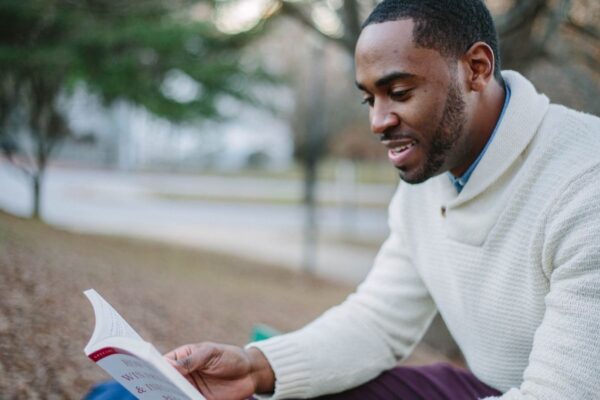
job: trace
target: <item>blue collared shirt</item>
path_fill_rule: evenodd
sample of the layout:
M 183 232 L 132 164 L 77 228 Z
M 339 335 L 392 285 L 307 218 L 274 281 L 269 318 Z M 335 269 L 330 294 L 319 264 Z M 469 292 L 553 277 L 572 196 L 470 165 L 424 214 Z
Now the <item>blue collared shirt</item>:
M 455 179 L 454 175 L 450 172 L 447 173 L 452 183 L 458 192 L 460 193 L 466 184 L 475 169 L 485 153 L 493 139 L 497 131 L 506 109 L 511 95 L 510 87 L 505 83 L 505 89 L 506 93 L 504 103 L 500 115 L 492 133 L 486 144 L 476 159 L 464 173 L 459 177 Z

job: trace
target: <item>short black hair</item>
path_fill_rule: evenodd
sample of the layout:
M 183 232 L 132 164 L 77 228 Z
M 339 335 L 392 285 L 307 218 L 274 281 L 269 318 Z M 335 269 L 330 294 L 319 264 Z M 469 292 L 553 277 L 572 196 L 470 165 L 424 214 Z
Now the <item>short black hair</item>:
M 436 49 L 442 56 L 458 58 L 468 50 L 475 42 L 482 41 L 489 45 L 493 52 L 495 61 L 494 68 L 494 77 L 498 82 L 502 82 L 498 38 L 492 17 L 482 0 L 385 0 L 377 5 L 363 24 L 362 29 L 371 24 L 408 19 L 412 19 L 415 25 L 413 31 L 413 39 L 416 45 L 425 48 Z

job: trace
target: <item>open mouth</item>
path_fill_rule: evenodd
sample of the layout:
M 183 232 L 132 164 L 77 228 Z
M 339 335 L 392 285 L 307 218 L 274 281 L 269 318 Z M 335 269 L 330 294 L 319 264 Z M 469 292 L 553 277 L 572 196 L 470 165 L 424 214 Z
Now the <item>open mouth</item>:
M 388 156 L 393 165 L 399 168 L 404 168 L 415 162 L 415 157 L 417 153 L 416 148 L 417 150 L 418 141 L 410 138 L 402 138 L 404 139 L 392 140 L 384 144 L 388 149 Z
M 398 154 L 402 153 L 407 150 L 416 145 L 416 141 L 412 140 L 410 143 L 404 144 L 400 146 L 397 146 L 389 149 L 394 154 Z

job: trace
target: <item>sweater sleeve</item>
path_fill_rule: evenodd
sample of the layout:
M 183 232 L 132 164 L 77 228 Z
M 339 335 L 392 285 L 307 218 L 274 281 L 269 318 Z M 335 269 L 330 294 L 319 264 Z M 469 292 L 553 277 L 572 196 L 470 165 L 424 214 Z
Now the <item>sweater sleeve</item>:
M 541 324 L 536 331 L 528 365 L 524 372 L 521 387 L 512 389 L 497 399 L 508 400 L 530 400 L 589 399 L 596 398 L 600 392 L 600 185 L 600 167 L 597 166 L 581 176 L 563 191 L 547 216 L 542 261 L 549 279 L 550 290 L 545 299 L 546 310 Z
M 420 339 L 436 313 L 435 306 L 417 272 L 412 264 L 398 232 L 392 223 L 392 233 L 382 247 L 367 278 L 345 302 L 329 310 L 320 317 L 300 330 L 264 341 L 249 344 L 262 351 L 274 370 L 276 381 L 274 398 L 309 398 L 342 391 L 357 386 L 374 378 L 382 372 L 395 366 L 400 359 L 409 354 L 416 342 Z

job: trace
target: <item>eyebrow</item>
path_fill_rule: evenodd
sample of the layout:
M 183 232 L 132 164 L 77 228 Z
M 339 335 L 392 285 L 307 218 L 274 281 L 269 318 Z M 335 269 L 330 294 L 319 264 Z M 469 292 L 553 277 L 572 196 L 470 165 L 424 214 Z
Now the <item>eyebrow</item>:
M 416 77 L 416 75 L 406 72 L 396 71 L 388 74 L 378 79 L 375 83 L 375 87 L 381 87 L 387 85 L 392 82 L 398 80 L 406 80 L 411 79 Z M 356 86 L 361 90 L 366 90 L 362 84 L 355 82 Z

